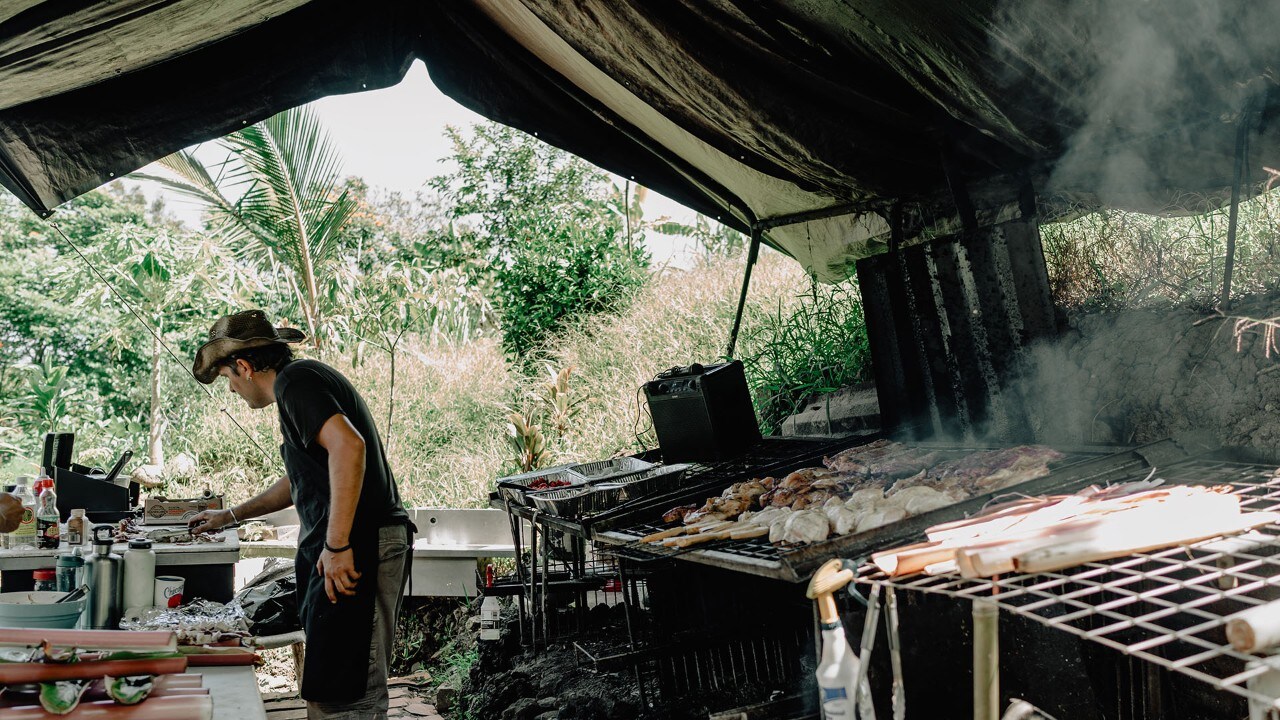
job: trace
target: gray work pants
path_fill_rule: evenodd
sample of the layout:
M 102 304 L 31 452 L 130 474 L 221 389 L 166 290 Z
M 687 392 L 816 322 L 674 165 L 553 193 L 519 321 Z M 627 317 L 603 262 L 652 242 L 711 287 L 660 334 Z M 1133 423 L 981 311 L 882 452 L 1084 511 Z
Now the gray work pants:
M 389 668 L 393 652 L 394 635 L 412 557 L 409 547 L 409 529 L 402 524 L 380 528 L 379 535 L 377 585 L 369 659 L 369 676 L 365 695 L 359 700 L 349 703 L 331 703 L 307 702 L 307 715 L 309 720 L 383 720 L 387 719 L 389 698 L 387 684 Z

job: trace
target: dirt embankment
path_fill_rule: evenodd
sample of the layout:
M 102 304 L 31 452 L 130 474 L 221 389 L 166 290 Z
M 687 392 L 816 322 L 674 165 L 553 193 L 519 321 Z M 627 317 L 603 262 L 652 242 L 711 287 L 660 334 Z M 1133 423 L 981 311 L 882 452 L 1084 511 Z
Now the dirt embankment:
M 1131 444 L 1157 440 L 1179 432 L 1197 430 L 1213 432 L 1226 445 L 1250 448 L 1280 462 L 1280 358 L 1274 350 L 1268 359 L 1261 327 L 1241 335 L 1238 343 L 1234 331 L 1237 317 L 1263 318 L 1280 316 L 1280 295 L 1241 301 L 1225 318 L 1185 309 L 1130 310 L 1121 313 L 1082 315 L 1072 320 L 1070 329 L 1054 341 L 1039 344 L 1030 351 L 1030 370 L 1019 385 L 1039 441 L 1051 443 Z

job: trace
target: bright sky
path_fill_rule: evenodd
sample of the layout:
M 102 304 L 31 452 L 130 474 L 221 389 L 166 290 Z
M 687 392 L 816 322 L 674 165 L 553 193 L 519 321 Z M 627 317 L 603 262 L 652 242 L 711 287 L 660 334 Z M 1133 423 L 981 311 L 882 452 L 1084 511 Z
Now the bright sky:
M 440 92 L 431 81 L 424 65 L 419 61 L 414 63 L 402 83 L 387 89 L 324 98 L 311 104 L 342 153 L 345 161 L 344 172 L 361 177 L 373 187 L 410 194 L 419 189 L 426 180 L 447 170 L 441 161 L 449 156 L 451 148 L 443 132 L 448 124 L 464 128 L 485 119 Z M 646 219 L 664 216 L 683 222 L 692 222 L 696 213 L 652 191 L 644 207 Z M 678 264 L 690 257 L 693 249 L 681 238 L 650 237 L 650 250 L 657 261 L 670 260 Z M 200 209 L 193 203 L 165 192 L 167 203 L 177 216 L 192 225 L 198 222 Z M 153 167 L 148 172 L 159 172 Z

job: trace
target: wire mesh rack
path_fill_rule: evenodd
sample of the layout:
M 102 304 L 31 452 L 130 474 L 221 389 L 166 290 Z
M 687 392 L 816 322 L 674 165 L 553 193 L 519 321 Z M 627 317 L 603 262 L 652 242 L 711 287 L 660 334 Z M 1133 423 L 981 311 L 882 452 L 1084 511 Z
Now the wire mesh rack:
M 922 529 L 928 524 L 961 517 L 981 505 L 982 499 L 972 499 L 947 507 L 941 511 L 863 533 L 833 537 L 820 543 L 796 547 L 784 547 L 770 543 L 767 538 L 714 540 L 681 548 L 673 548 L 654 543 L 640 543 L 639 538 L 673 527 L 654 518 L 671 505 L 664 506 L 638 522 L 597 535 L 597 539 L 616 545 L 609 552 L 636 562 L 658 561 L 681 557 L 698 562 L 793 582 L 801 581 L 826 559 L 839 556 L 856 556 L 891 545 L 898 540 Z M 1050 464 L 1051 473 L 1069 483 L 1085 484 L 1108 472 L 1148 468 L 1147 464 L 1131 453 L 1111 454 L 1112 448 L 1094 448 L 1089 451 L 1077 450 L 1064 452 L 1063 457 Z M 917 446 L 938 451 L 944 460 L 956 458 L 990 447 L 932 443 Z M 766 474 L 749 468 L 744 472 L 725 478 L 724 484 Z M 1093 473 L 1084 469 L 1098 465 Z
M 983 579 L 964 579 L 957 575 L 921 575 L 891 579 L 869 565 L 860 570 L 859 583 L 884 583 L 902 589 L 972 600 L 987 599 L 1003 610 L 1020 615 L 1246 698 L 1258 717 L 1280 717 L 1269 714 L 1280 710 L 1280 655 L 1272 658 L 1235 651 L 1226 639 L 1227 618 L 1240 611 L 1280 599 L 1280 526 L 1270 524 L 1244 534 L 1131 555 L 1054 572 L 1006 575 Z M 1156 475 L 1169 483 L 1227 485 L 1240 497 L 1242 509 L 1249 511 L 1280 511 L 1280 471 L 1271 466 L 1195 458 L 1163 470 Z

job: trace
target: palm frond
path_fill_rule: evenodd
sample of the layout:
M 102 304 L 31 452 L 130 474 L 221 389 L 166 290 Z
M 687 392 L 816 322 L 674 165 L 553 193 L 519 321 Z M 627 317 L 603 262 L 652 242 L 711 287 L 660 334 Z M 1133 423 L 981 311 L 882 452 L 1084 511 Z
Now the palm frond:
M 155 161 L 171 175 L 159 175 L 137 172 L 130 177 L 155 182 L 205 206 L 210 210 L 211 218 L 220 233 L 232 242 L 242 242 L 246 240 L 256 240 L 260 234 L 260 229 L 256 227 L 241 213 L 237 203 L 231 201 L 205 165 L 189 151 L 183 150 Z M 233 187 L 235 183 L 223 183 Z

